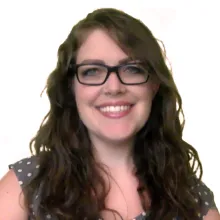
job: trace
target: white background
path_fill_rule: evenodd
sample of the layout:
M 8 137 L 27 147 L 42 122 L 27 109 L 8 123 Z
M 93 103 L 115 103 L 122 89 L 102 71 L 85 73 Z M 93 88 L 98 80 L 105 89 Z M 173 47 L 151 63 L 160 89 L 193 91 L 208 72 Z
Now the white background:
M 151 29 L 155 36 L 163 41 L 167 51 L 167 55 L 172 65 L 174 77 L 183 100 L 183 104 L 186 120 L 184 138 L 197 149 L 203 164 L 204 172 L 203 180 L 214 192 L 217 205 L 220 209 L 220 187 L 219 170 L 220 164 L 219 151 L 220 143 L 219 139 L 220 111 L 219 102 L 220 91 L 219 74 L 220 52 L 219 33 L 220 21 L 219 8 L 214 1 L 209 3 L 192 1 L 177 2 L 165 1 L 153 1 L 154 5 L 148 0 L 126 2 L 120 1 L 99 1 L 48 1 L 33 0 L 19 1 L 0 1 L 0 164 L 0 178 L 8 170 L 7 165 L 29 155 L 29 141 L 38 128 L 42 119 L 49 107 L 46 95 L 40 98 L 40 94 L 44 87 L 48 74 L 52 71 L 56 64 L 58 46 L 63 42 L 74 24 L 93 10 L 102 7 L 114 7 L 123 10 L 140 19 Z

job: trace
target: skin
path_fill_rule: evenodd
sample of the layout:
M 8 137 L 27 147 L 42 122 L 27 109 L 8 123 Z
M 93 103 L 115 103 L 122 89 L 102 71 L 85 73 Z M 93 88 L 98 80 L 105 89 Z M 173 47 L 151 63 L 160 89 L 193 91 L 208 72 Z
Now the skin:
M 132 219 L 143 211 L 141 205 L 136 189 L 138 184 L 136 179 L 132 173 L 133 164 L 130 153 L 135 135 L 144 125 L 148 119 L 151 109 L 153 99 L 157 91 L 159 86 L 150 80 L 146 83 L 141 85 L 125 85 L 121 84 L 115 73 L 112 73 L 104 85 L 96 86 L 89 86 L 80 84 L 75 77 L 73 85 L 77 106 L 81 119 L 89 131 L 89 135 L 93 144 L 97 159 L 109 167 L 112 178 L 110 181 L 111 189 L 106 201 L 108 207 L 118 211 L 124 219 Z M 118 65 L 119 61 L 128 57 L 109 35 L 102 30 L 97 29 L 90 33 L 86 40 L 82 45 L 78 51 L 76 63 L 80 64 L 87 60 L 100 60 L 105 64 L 111 66 Z M 134 106 L 129 114 L 124 117 L 117 119 L 108 118 L 102 115 L 96 108 L 98 106 L 106 102 L 115 102 L 118 101 L 124 101 L 131 102 Z M 220 220 L 218 212 L 214 210 L 210 210 L 204 219 L 209 220 Z M 103 217 L 109 219 L 113 219 L 108 213 L 103 213 Z
M 131 151 L 135 134 L 142 128 L 148 119 L 151 109 L 152 101 L 158 87 L 150 79 L 147 83 L 139 85 L 125 85 L 120 82 L 115 73 L 112 73 L 109 77 L 105 84 L 98 86 L 89 86 L 80 84 L 76 78 L 74 80 L 74 91 L 78 110 L 81 119 L 89 131 L 89 135 L 94 146 L 94 152 L 98 160 L 105 164 L 109 169 L 112 178 L 110 180 L 111 189 L 106 200 L 107 207 L 117 210 L 125 219 L 133 218 L 137 216 L 143 211 L 140 199 L 137 191 L 138 181 L 131 171 L 134 167 L 131 155 Z M 129 58 L 116 43 L 103 30 L 94 30 L 88 37 L 79 50 L 77 56 L 76 63 L 80 64 L 87 60 L 93 59 L 100 60 L 104 63 L 110 66 L 118 65 L 120 61 Z M 125 116 L 120 118 L 114 119 L 103 116 L 96 107 L 108 102 L 116 102 L 118 101 L 128 102 L 133 104 L 131 111 Z M 107 219 L 113 219 L 110 212 L 105 212 L 101 215 Z
M 88 129 L 90 137 L 98 155 L 99 159 L 102 159 L 110 167 L 127 166 L 131 161 L 131 157 L 130 152 L 132 147 L 135 134 L 142 128 L 148 119 L 151 109 L 152 101 L 158 86 L 156 85 L 150 80 L 146 83 L 141 85 L 125 85 L 120 82 L 115 73 L 112 73 L 104 85 L 96 86 L 89 86 L 80 84 L 75 77 L 74 84 L 74 92 L 78 109 L 81 119 Z M 114 40 L 101 30 L 94 30 L 88 37 L 79 50 L 77 56 L 76 63 L 79 64 L 88 59 L 96 59 L 101 60 L 106 64 L 111 66 L 118 65 L 120 60 L 122 60 L 128 57 L 114 41 Z M 125 101 L 134 104 L 130 113 L 124 117 L 117 119 L 111 119 L 104 116 L 95 108 L 106 102 L 115 102 L 117 101 Z
M 135 133 L 141 128 L 148 119 L 151 108 L 152 100 L 157 90 L 158 86 L 149 81 L 147 84 L 136 86 L 127 86 L 120 84 L 115 74 L 112 73 L 106 84 L 96 87 L 88 87 L 80 84 L 74 79 L 74 91 L 76 95 L 76 99 L 81 118 L 84 123 L 87 127 L 89 131 L 91 139 L 96 149 L 97 158 L 110 167 L 114 177 L 118 183 L 113 184 L 109 195 L 107 199 L 107 206 L 116 210 L 122 215 L 123 219 L 131 219 L 143 211 L 136 191 L 138 183 L 130 171 L 132 166 L 130 151 Z M 0 181 L 0 219 L 11 220 L 28 220 L 27 212 L 24 206 L 23 194 L 17 178 L 13 170 L 9 170 Z M 119 60 L 128 57 L 115 43 L 110 37 L 100 30 L 93 32 L 79 50 L 77 58 L 77 63 L 81 62 L 85 59 L 102 59 L 107 65 L 117 65 Z M 107 101 L 114 101 L 116 100 L 124 100 L 136 103 L 134 109 L 126 117 L 116 120 L 105 118 L 93 107 Z M 220 216 L 217 210 L 209 210 L 208 214 L 203 218 L 206 220 L 220 220 Z M 108 213 L 103 213 L 104 219 L 115 219 Z

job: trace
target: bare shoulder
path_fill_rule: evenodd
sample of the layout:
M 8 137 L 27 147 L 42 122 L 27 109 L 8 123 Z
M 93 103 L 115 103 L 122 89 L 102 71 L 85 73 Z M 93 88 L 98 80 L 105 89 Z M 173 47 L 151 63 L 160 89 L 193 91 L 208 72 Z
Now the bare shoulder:
M 20 186 L 19 182 L 15 173 L 14 170 L 9 170 L 3 177 L 0 181 L 0 211 L 1 209 L 0 215 L 0 219 L 21 220 L 26 220 L 28 219 L 27 214 L 24 207 L 24 198 L 22 193 L 22 189 Z
M 213 209 L 214 210 L 210 209 L 207 214 L 206 217 L 205 215 L 203 219 L 206 220 L 220 220 L 220 215 L 218 211 Z

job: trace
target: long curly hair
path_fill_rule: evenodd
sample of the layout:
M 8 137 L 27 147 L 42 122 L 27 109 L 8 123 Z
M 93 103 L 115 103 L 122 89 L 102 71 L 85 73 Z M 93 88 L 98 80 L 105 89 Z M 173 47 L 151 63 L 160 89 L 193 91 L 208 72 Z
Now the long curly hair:
M 191 187 L 202 178 L 202 166 L 196 150 L 182 139 L 182 135 L 184 124 L 184 116 L 182 108 L 182 100 L 172 76 L 172 72 L 166 63 L 165 51 L 161 47 L 158 41 L 147 27 L 139 20 L 117 9 L 106 8 L 95 10 L 74 26 L 67 38 L 60 46 L 58 50 L 58 59 L 56 67 L 49 76 L 47 81 L 46 90 L 50 103 L 50 109 L 43 121 L 37 133 L 30 143 L 31 153 L 39 159 L 40 167 L 37 175 L 24 189 L 25 203 L 33 219 L 44 219 L 45 214 L 49 213 L 59 219 L 83 220 L 86 216 L 88 220 L 95 220 L 99 218 L 101 211 L 106 210 L 105 201 L 109 189 L 100 173 L 104 170 L 103 165 L 96 162 L 93 155 L 92 144 L 89 138 L 87 129 L 80 120 L 72 87 L 74 74 L 71 65 L 75 63 L 77 52 L 91 31 L 98 29 L 105 30 L 126 53 L 133 58 L 143 61 L 150 70 L 150 76 L 159 83 L 160 87 L 153 101 L 151 113 L 143 128 L 137 133 L 133 150 L 133 157 L 136 168 L 136 174 L 141 186 L 138 190 L 140 194 L 140 198 L 144 201 L 143 191 L 147 190 L 150 196 L 151 203 L 150 212 L 151 219 L 171 219 L 177 215 L 185 219 L 196 219 L 199 211 L 199 203 L 195 202 L 196 193 Z M 30 205 L 38 192 L 38 205 L 33 216 Z

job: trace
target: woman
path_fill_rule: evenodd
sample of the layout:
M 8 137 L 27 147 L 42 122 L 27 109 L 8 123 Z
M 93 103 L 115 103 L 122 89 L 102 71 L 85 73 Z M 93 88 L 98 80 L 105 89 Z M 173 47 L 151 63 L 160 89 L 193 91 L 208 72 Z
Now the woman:
M 120 11 L 113 9 L 100 9 L 91 13 L 74 27 L 65 41 L 59 48 L 57 67 L 48 78 L 47 87 L 47 92 L 50 102 L 50 110 L 36 135 L 30 144 L 33 156 L 10 165 L 10 170 L 0 182 L 0 219 L 8 220 L 41 219 L 72 219 L 76 220 L 119 219 L 195 219 L 216 220 L 220 219 L 211 190 L 201 181 L 202 173 L 202 166 L 196 150 L 182 139 L 183 122 L 178 118 L 182 113 L 181 99 L 171 74 L 165 62 L 165 58 L 157 41 L 147 27 L 138 20 Z M 195 175 L 200 170 L 200 177 Z

